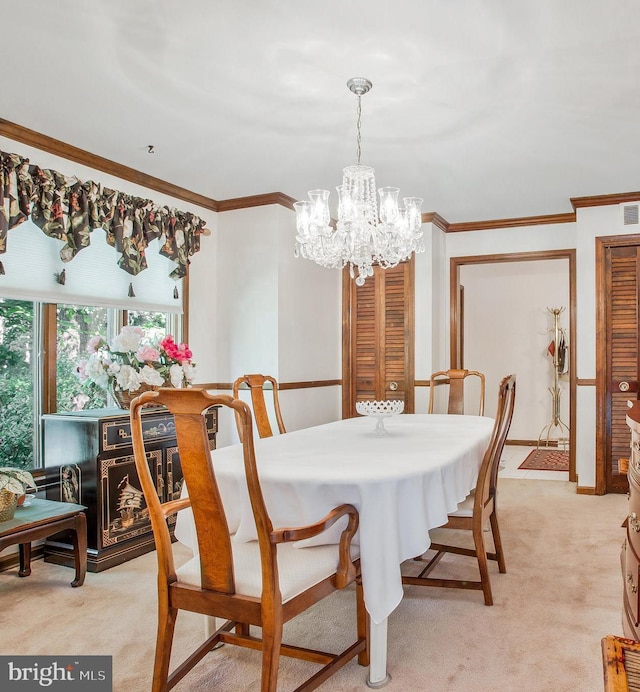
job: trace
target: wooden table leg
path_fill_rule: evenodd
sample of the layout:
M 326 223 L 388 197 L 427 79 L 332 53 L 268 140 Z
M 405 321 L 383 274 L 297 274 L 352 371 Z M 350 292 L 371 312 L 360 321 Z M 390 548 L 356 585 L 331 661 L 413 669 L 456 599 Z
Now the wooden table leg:
M 31 545 L 30 541 L 25 543 L 19 543 L 19 555 L 20 565 L 18 575 L 20 577 L 28 577 L 31 573 L 31 568 L 30 564 L 31 560 Z
M 71 531 L 74 551 L 75 578 L 71 583 L 71 587 L 79 587 L 84 583 L 87 567 L 87 543 L 86 520 L 86 516 L 83 511 L 75 515 L 75 529 Z

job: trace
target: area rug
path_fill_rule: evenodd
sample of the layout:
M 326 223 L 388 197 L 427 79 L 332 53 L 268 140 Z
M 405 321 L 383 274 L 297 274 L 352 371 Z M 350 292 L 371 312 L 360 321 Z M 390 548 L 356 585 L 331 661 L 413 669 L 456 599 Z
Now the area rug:
M 569 452 L 555 449 L 536 449 L 530 453 L 518 468 L 521 469 L 540 470 L 563 471 L 569 471 Z

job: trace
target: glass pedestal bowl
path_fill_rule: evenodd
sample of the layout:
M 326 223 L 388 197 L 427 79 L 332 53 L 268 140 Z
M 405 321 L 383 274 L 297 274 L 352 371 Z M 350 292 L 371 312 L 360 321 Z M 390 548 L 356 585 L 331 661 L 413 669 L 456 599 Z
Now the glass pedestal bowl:
M 404 401 L 400 400 L 385 400 L 383 401 L 362 401 L 356 402 L 356 410 L 359 414 L 374 418 L 376 419 L 376 424 L 373 431 L 373 436 L 380 437 L 389 435 L 384 426 L 384 418 L 402 413 L 404 409 Z

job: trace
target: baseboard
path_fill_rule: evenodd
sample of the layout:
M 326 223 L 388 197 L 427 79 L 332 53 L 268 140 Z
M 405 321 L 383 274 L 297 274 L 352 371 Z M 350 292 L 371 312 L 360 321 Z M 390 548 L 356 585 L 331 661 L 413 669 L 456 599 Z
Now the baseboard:
M 19 553 L 16 545 L 16 550 L 4 557 L 0 558 L 0 572 L 7 571 L 19 565 Z M 31 561 L 44 558 L 44 543 L 36 546 L 32 546 L 31 557 Z
M 595 487 L 583 486 L 577 486 L 576 489 L 576 494 L 592 495 L 596 495 L 596 491 Z
M 523 446 L 528 446 L 537 447 L 539 444 L 541 448 L 554 447 L 558 447 L 558 440 L 554 439 L 547 442 L 546 439 L 542 442 L 538 440 L 516 440 L 508 439 L 505 443 L 506 445 Z

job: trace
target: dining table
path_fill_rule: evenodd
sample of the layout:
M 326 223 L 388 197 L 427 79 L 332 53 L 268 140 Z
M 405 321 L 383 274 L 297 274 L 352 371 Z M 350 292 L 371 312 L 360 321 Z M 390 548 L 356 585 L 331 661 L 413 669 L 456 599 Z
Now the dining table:
M 480 465 L 490 437 L 494 421 L 486 416 L 439 414 L 402 414 L 384 419 L 384 434 L 380 435 L 373 419 L 366 416 L 344 419 L 254 441 L 259 478 L 266 505 L 274 527 L 297 526 L 314 523 L 342 503 L 352 504 L 359 512 L 359 528 L 354 540 L 359 549 L 364 600 L 369 619 L 370 662 L 367 683 L 370 687 L 383 687 L 387 681 L 387 619 L 403 598 L 401 562 L 424 553 L 430 545 L 429 530 L 447 523 L 447 517 L 475 486 Z M 257 538 L 244 472 L 241 443 L 212 450 L 212 458 L 231 533 L 234 541 L 249 541 Z M 197 553 L 198 545 L 191 510 L 179 512 L 175 528 L 176 539 Z M 314 544 L 338 542 L 342 526 L 337 524 L 319 537 L 297 543 L 301 550 Z

